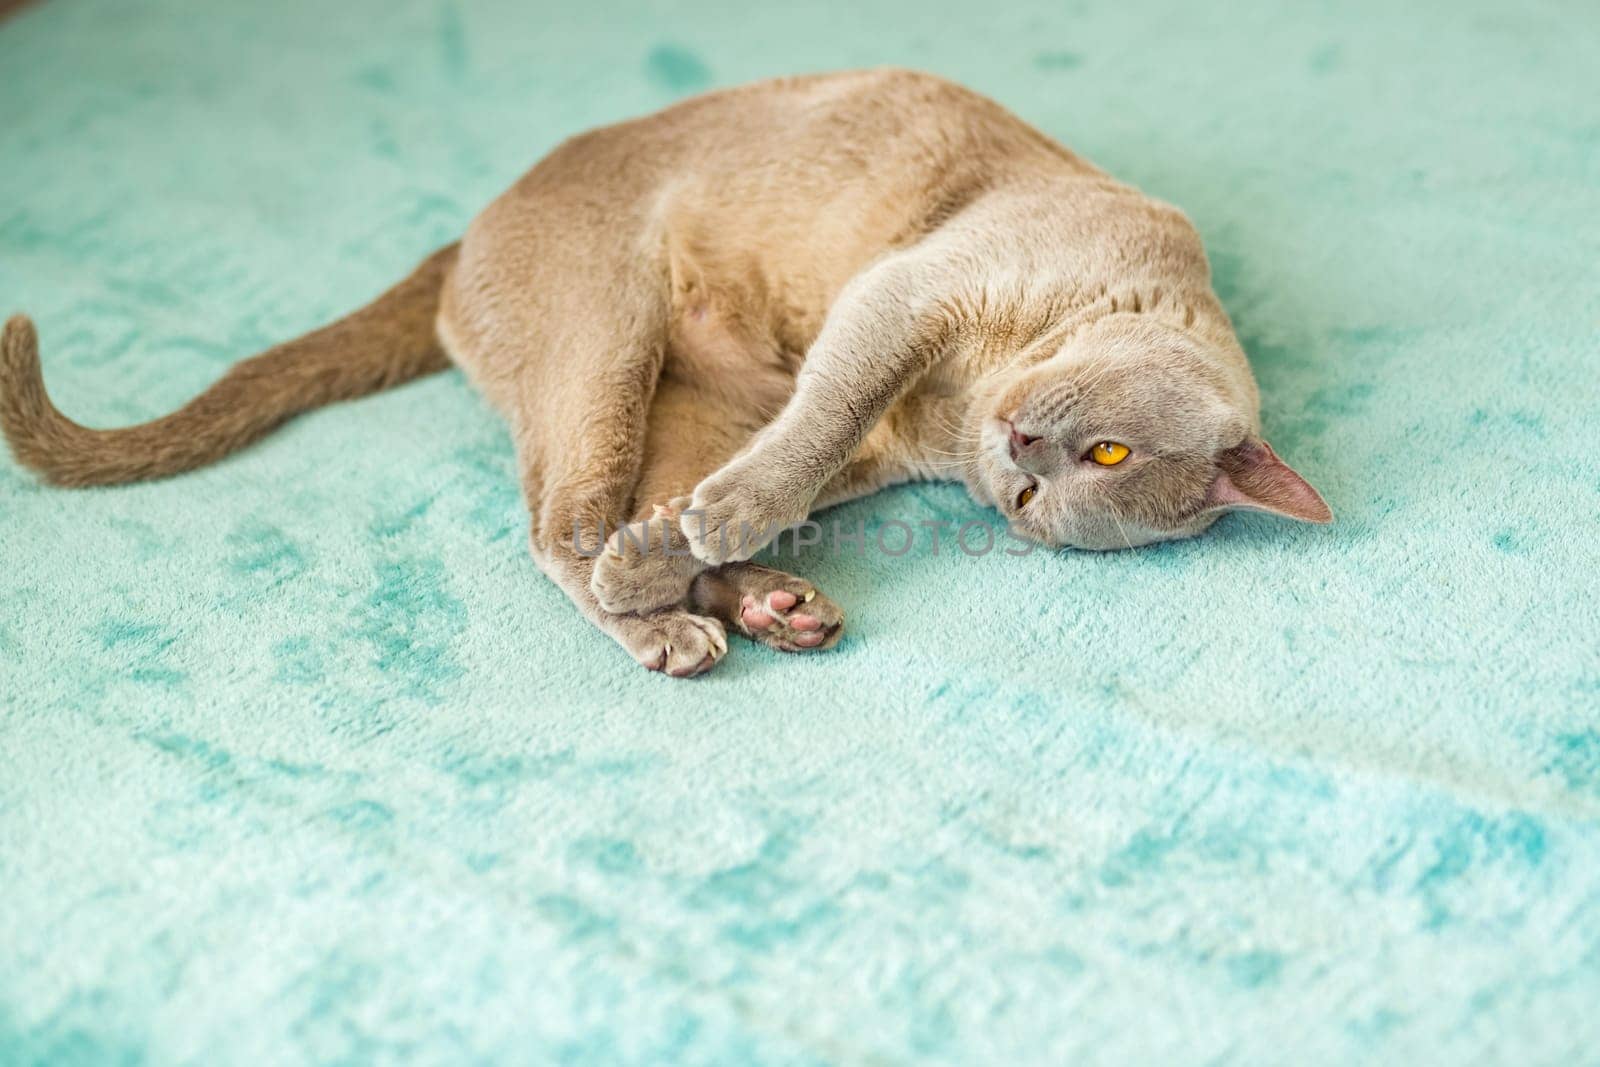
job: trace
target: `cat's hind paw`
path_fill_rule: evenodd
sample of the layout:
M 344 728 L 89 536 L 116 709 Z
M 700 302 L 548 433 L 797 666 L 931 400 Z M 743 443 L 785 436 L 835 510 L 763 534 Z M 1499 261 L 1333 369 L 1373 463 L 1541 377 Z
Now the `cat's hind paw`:
M 674 609 L 647 616 L 624 616 L 613 621 L 615 635 L 637 662 L 649 670 L 662 672 L 674 677 L 688 677 L 704 673 L 716 665 L 727 652 L 726 634 L 723 625 L 716 619 L 679 609 Z
M 736 564 L 705 576 L 703 582 L 715 581 L 725 586 L 718 597 L 723 606 L 722 614 L 733 628 L 745 636 L 780 651 L 799 652 L 826 650 L 837 644 L 843 633 L 844 614 L 837 604 L 804 579 L 755 564 Z
M 644 614 L 670 607 L 680 606 L 686 601 L 691 582 L 706 567 L 689 552 L 687 541 L 678 524 L 678 513 L 673 507 L 658 505 L 651 519 L 629 524 L 619 529 L 608 539 L 605 549 L 595 561 L 589 586 L 602 608 L 615 614 Z

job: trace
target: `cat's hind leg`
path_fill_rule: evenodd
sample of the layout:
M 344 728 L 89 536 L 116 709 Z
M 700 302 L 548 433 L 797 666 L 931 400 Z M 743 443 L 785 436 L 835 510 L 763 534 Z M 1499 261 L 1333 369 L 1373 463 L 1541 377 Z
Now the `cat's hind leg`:
M 744 446 L 759 424 L 759 414 L 697 382 L 680 380 L 670 368 L 660 381 L 650 407 L 634 507 L 634 521 L 611 532 L 605 553 L 596 559 L 590 587 L 601 605 L 616 612 L 644 612 L 688 603 L 690 584 L 708 566 L 694 556 L 678 521 L 694 486 Z
M 645 612 L 617 612 L 601 606 L 590 586 L 603 535 L 630 516 L 641 467 L 650 407 L 663 361 L 666 315 L 665 275 L 634 248 L 563 229 L 559 214 L 546 220 L 539 211 L 524 224 L 467 236 L 456 273 L 447 291 L 439 329 L 452 356 L 510 421 L 530 517 L 530 550 L 537 563 L 589 620 L 647 668 L 682 677 L 709 671 L 728 650 L 723 622 L 680 603 Z M 562 233 L 562 242 L 540 240 L 549 233 Z

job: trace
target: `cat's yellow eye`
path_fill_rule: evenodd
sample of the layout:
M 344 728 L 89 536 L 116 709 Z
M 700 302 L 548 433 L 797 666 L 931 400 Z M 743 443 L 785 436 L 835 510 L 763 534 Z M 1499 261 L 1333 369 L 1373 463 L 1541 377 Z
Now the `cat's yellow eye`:
M 1120 443 L 1108 441 L 1104 441 L 1095 445 L 1090 451 L 1090 457 L 1096 463 L 1103 466 L 1113 466 L 1122 462 L 1130 453 L 1130 448 Z
M 1035 488 L 1031 486 L 1022 490 L 1017 499 L 1017 508 L 1025 507 L 1035 495 Z

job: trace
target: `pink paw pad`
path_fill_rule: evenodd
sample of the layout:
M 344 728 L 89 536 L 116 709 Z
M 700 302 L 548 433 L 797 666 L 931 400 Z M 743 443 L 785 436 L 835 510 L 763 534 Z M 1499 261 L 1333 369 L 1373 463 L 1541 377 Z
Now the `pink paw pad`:
M 837 609 L 825 598 L 819 599 L 815 589 L 802 594 L 782 589 L 744 593 L 740 598 L 739 624 L 744 633 L 780 651 L 792 652 L 827 647 L 838 635 L 842 622 L 836 615 Z
M 741 607 L 741 614 L 742 620 L 747 627 L 753 630 L 763 630 L 768 629 L 775 625 L 776 620 L 773 615 L 762 609 L 753 596 L 747 595 L 742 598 Z

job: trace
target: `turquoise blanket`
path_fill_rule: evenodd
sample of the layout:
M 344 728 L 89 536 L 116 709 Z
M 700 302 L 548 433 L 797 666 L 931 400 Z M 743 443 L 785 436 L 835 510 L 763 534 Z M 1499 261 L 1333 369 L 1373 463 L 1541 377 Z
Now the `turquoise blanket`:
M 786 72 L 896 63 L 969 83 L 1195 219 L 1262 386 L 1267 437 L 1326 494 L 1339 519 L 1327 529 L 1234 515 L 1202 540 L 1128 553 L 935 554 L 926 533 L 906 556 L 805 553 L 789 562 L 847 607 L 850 633 L 831 655 L 789 658 L 740 643 L 710 677 L 687 683 L 644 672 L 578 616 L 528 560 L 523 510 L 505 430 L 456 373 L 313 415 L 219 466 L 165 483 L 93 492 L 52 491 L 0 461 L 0 1063 L 1417 1064 L 1600 1062 L 1600 89 L 1600 17 L 1593 3 L 1237 4 L 890 0 L 818 10 L 726 0 L 542 6 L 509 0 L 39 1 L 0 23 L 0 307 L 37 317 L 49 387 L 65 411 L 90 424 L 121 425 L 173 409 L 237 359 L 352 308 L 398 277 L 563 136 L 715 86 Z M 845 525 L 984 518 L 955 487 L 890 491 L 837 514 Z

